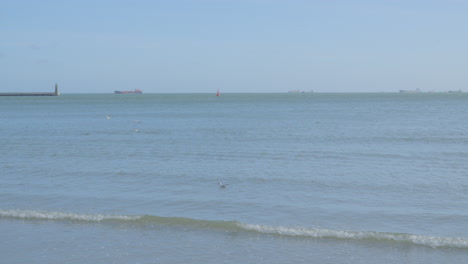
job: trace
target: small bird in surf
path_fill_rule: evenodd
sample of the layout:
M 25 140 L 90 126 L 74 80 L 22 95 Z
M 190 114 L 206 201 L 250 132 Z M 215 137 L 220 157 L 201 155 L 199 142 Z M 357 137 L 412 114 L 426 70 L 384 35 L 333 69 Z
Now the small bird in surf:
M 221 182 L 218 183 L 220 188 L 225 188 L 230 184 L 224 184 Z

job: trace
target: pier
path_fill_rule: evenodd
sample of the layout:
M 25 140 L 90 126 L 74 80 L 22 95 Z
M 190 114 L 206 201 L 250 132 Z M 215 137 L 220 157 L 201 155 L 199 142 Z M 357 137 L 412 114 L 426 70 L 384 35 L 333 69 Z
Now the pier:
M 0 96 L 58 96 L 60 95 L 57 84 L 55 84 L 55 91 L 53 92 L 23 92 L 15 93 L 17 92 L 5 93 L 0 93 Z

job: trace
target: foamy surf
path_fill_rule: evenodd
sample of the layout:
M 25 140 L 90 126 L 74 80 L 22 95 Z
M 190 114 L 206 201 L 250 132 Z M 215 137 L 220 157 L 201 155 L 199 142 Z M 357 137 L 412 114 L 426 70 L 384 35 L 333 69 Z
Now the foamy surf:
M 443 247 L 468 248 L 468 239 L 464 238 L 450 237 L 441 237 L 427 236 L 411 234 L 368 231 L 356 231 L 336 230 L 324 229 L 302 228 L 296 228 L 276 226 L 257 225 L 247 224 L 240 224 L 244 229 L 261 233 L 270 234 L 275 234 L 287 236 L 296 236 L 318 238 L 346 239 L 355 240 L 374 240 L 381 241 L 407 243 L 432 247 L 434 248 Z
M 95 214 L 82 214 L 59 212 L 47 212 L 43 211 L 23 210 L 0 210 L 0 217 L 5 217 L 26 219 L 53 220 L 74 220 L 85 221 L 98 222 L 108 220 L 136 220 L 142 218 L 139 216 L 111 215 Z
M 52 212 L 28 210 L 0 210 L 0 218 L 17 218 L 22 219 L 51 220 L 55 221 L 66 220 L 90 222 L 117 221 L 147 223 L 170 225 L 184 226 L 196 228 L 202 228 L 251 232 L 274 235 L 294 237 L 308 237 L 316 239 L 327 238 L 331 239 L 363 241 L 368 240 L 387 242 L 405 243 L 426 246 L 434 248 L 447 247 L 460 248 L 464 248 L 468 249 L 468 238 L 426 236 L 413 234 L 366 231 L 356 231 L 291 227 L 250 224 L 234 221 L 222 221 L 204 220 L 180 217 L 167 217 L 144 215 L 146 216 L 90 214 L 83 214 L 60 212 Z

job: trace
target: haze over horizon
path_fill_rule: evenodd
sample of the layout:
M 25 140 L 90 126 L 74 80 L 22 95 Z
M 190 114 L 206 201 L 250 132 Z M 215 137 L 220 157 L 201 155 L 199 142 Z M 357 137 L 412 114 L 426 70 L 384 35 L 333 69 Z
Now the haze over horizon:
M 343 1 L 293 0 L 289 1 L 271 0 L 221 0 L 127 1 L 123 0 L 81 1 L 7 1 L 0 6 L 0 29 L 2 33 L 0 44 L 0 92 L 21 92 L 52 91 L 55 83 L 59 84 L 61 93 L 111 93 L 115 90 L 141 89 L 145 93 L 214 93 L 218 88 L 224 93 L 244 93 L 285 92 L 292 90 L 324 92 L 395 92 L 402 89 L 443 92 L 449 90 L 468 90 L 467 72 L 468 68 L 468 2 L 459 0 L 423 0 Z

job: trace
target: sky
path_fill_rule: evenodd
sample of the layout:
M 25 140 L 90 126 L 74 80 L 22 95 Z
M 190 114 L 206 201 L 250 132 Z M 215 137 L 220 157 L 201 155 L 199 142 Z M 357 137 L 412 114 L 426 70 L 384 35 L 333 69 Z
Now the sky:
M 141 89 L 145 93 L 215 93 L 217 89 L 225 93 L 282 93 L 291 90 L 322 92 L 395 92 L 401 89 L 419 89 L 426 91 L 468 90 L 468 1 L 462 0 L 78 0 L 0 0 L 0 92 L 51 92 L 57 82 L 62 93 L 111 93 L 115 90 Z

